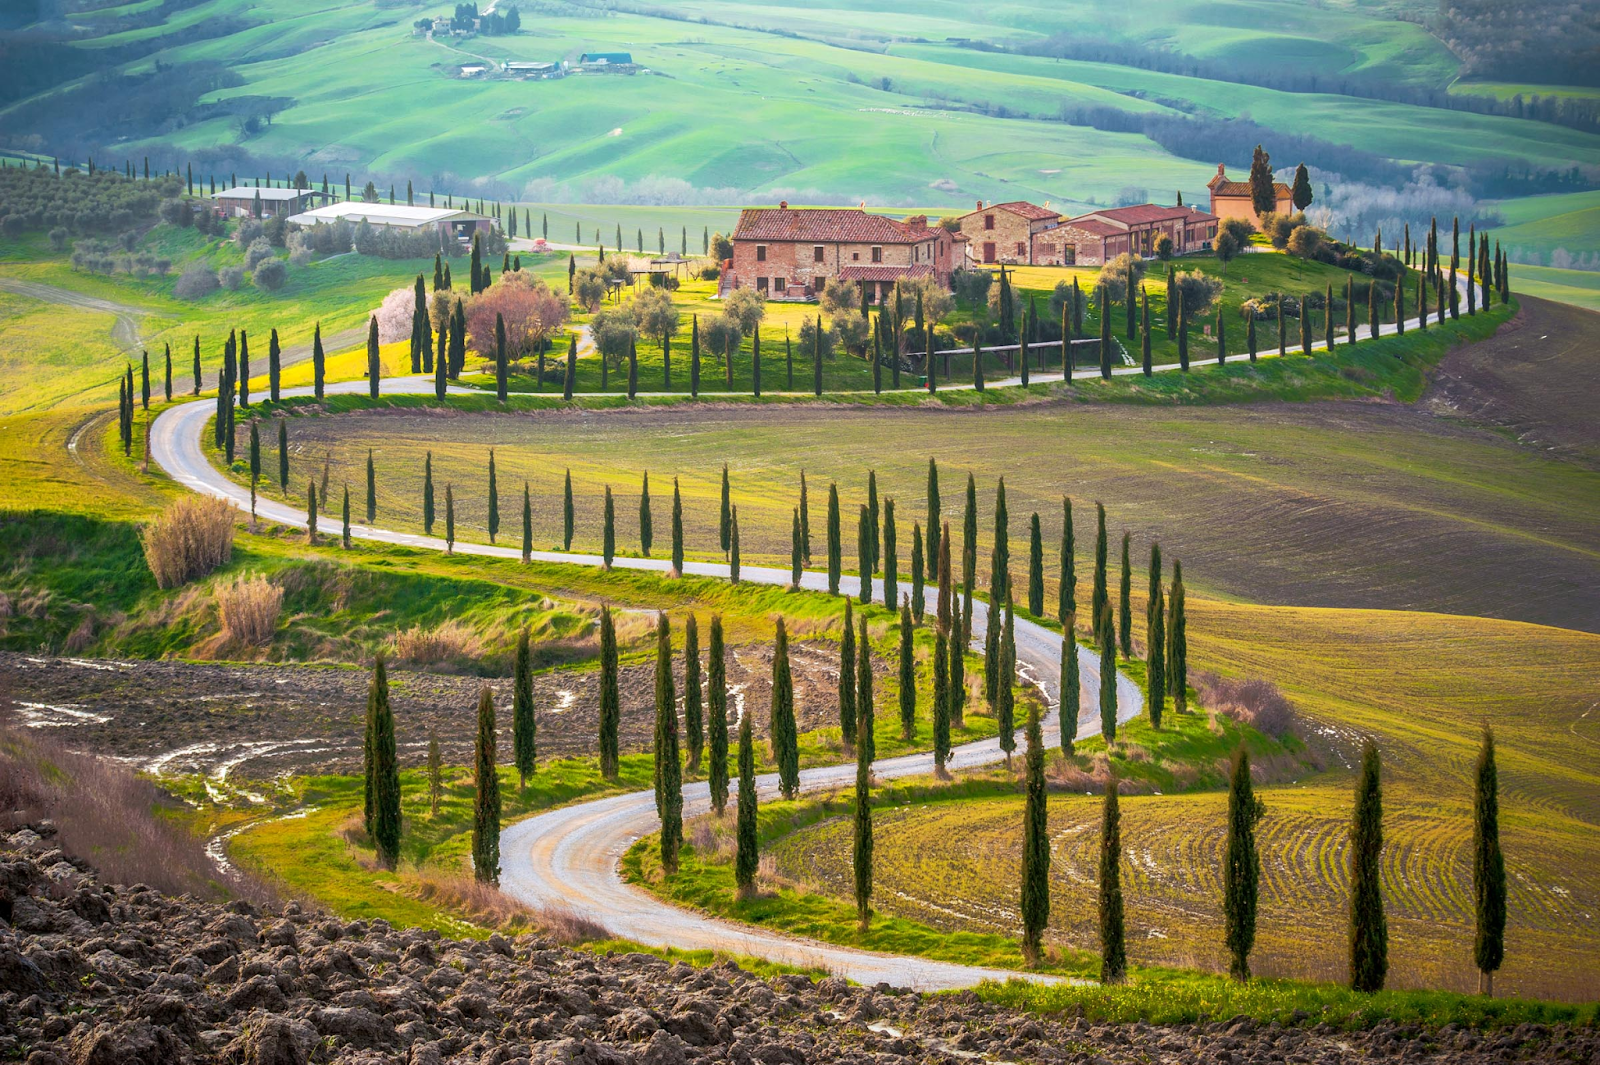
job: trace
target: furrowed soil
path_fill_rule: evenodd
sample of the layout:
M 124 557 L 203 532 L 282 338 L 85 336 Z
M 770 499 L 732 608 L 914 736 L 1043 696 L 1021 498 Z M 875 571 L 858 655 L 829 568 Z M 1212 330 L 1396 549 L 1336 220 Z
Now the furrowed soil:
M 25 726 L 56 731 L 73 746 L 124 760 L 157 775 L 199 774 L 218 787 L 233 781 L 259 781 L 290 775 L 359 772 L 369 673 L 359 669 L 286 665 L 244 665 L 61 658 L 0 652 L 0 711 Z M 446 765 L 471 764 L 478 692 L 485 683 L 495 692 L 500 751 L 511 752 L 511 681 L 391 669 L 389 680 L 403 766 L 424 766 L 429 735 L 437 736 Z M 541 758 L 597 754 L 599 672 L 593 668 L 559 670 L 533 676 L 538 748 Z M 797 715 L 802 732 L 837 721 L 837 644 L 803 640 L 790 646 Z M 727 649 L 730 730 L 749 712 L 756 732 L 764 735 L 770 716 L 772 646 L 758 643 Z M 654 665 L 625 665 L 620 669 L 621 716 L 620 743 L 624 751 L 649 749 L 654 732 Z M 682 706 L 682 654 L 674 664 Z
M 663 549 L 675 476 L 682 489 L 689 554 L 716 554 L 721 467 L 728 462 L 746 561 L 786 563 L 801 470 L 808 475 L 813 554 L 821 556 L 829 480 L 840 481 L 846 568 L 853 568 L 855 512 L 865 500 L 865 470 L 876 468 L 880 498 L 896 498 L 901 566 L 909 561 L 912 522 L 924 522 L 927 457 L 940 459 L 944 518 L 959 532 L 966 473 L 977 476 L 981 559 L 988 555 L 996 479 L 1006 477 L 1013 559 L 1024 566 L 1029 512 L 1041 514 L 1047 581 L 1053 585 L 1063 492 L 1074 498 L 1079 556 L 1093 549 L 1092 500 L 1106 503 L 1112 535 L 1129 529 L 1140 557 L 1152 539 L 1184 564 L 1190 588 L 1254 602 L 1443 611 L 1600 630 L 1600 599 L 1581 590 L 1600 586 L 1600 484 L 1588 472 L 1543 456 L 1500 435 L 1393 403 L 1266 404 L 1217 408 L 1138 408 L 1061 402 L 976 411 L 778 406 L 747 409 L 709 405 L 596 413 L 560 411 L 486 415 L 442 410 L 391 410 L 296 418 L 290 422 L 291 484 L 330 461 L 334 482 L 364 483 L 367 449 L 376 453 L 380 520 L 396 528 L 420 528 L 424 453 L 432 451 L 436 491 L 454 484 L 459 536 L 483 536 L 488 448 L 495 447 L 503 517 L 517 512 L 522 481 L 532 488 L 535 545 L 559 545 L 563 471 L 574 477 L 579 549 L 598 548 L 603 487 L 616 492 L 618 549 L 635 549 L 641 476 L 649 469 L 658 552 Z

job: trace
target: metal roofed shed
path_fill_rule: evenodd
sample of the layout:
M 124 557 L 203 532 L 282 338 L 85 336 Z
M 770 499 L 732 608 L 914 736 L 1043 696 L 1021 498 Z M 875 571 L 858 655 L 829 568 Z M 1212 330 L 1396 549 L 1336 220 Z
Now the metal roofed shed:
M 328 205 L 291 216 L 288 222 L 307 227 L 321 223 L 330 224 L 341 221 L 356 225 L 364 221 L 373 226 L 387 226 L 414 232 L 429 228 L 457 240 L 470 241 L 476 232 L 493 228 L 493 221 L 486 216 L 460 209 L 422 207 L 396 204 L 382 204 L 351 201 Z

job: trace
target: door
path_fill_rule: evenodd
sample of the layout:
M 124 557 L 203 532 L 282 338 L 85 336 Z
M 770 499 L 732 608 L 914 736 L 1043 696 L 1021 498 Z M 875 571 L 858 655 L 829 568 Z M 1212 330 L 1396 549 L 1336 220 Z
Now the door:
M 996 244 L 993 242 L 985 242 L 983 245 L 983 262 L 987 264 L 995 263 L 996 259 Z

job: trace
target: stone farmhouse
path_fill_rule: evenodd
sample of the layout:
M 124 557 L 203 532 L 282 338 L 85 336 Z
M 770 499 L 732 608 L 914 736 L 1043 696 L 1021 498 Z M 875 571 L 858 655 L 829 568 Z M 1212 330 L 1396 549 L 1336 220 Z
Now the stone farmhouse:
M 1065 221 L 1051 233 L 1066 249 L 1064 263 L 1080 265 L 1101 265 L 1120 254 L 1130 253 L 1144 257 L 1154 256 L 1156 239 L 1163 233 L 1172 239 L 1174 255 L 1206 250 L 1215 236 L 1220 219 L 1215 215 L 1191 207 L 1142 204 L 1087 213 Z
M 922 214 L 900 221 L 860 209 L 821 208 L 796 210 L 784 203 L 775 208 L 744 209 L 731 237 L 734 250 L 732 261 L 724 263 L 720 289 L 722 295 L 739 287 L 750 287 L 772 299 L 809 299 L 816 296 L 830 278 L 859 285 L 864 305 L 875 303 L 892 291 L 896 282 L 929 276 L 947 287 L 951 272 L 963 263 L 965 238 L 937 225 L 931 226 Z
M 1218 163 L 1217 174 L 1207 183 L 1210 194 L 1210 213 L 1221 218 L 1242 218 L 1259 229 L 1262 220 L 1255 210 L 1249 182 L 1232 181 L 1227 178 L 1223 164 Z M 1274 182 L 1274 213 L 1285 214 L 1293 212 L 1292 191 L 1289 185 L 1281 182 Z
M 1063 219 L 1059 212 L 1024 201 L 1016 201 L 986 205 L 980 199 L 975 210 L 958 218 L 959 230 L 968 240 L 970 253 L 981 264 L 1031 265 L 1062 265 L 1069 261 L 1066 248 L 1054 231 Z

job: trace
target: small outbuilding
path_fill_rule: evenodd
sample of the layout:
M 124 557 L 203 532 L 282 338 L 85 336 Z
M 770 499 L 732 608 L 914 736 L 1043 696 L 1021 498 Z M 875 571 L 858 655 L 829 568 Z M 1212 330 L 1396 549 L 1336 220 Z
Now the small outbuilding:
M 492 229 L 495 221 L 487 216 L 464 210 L 351 201 L 331 204 L 291 216 L 287 221 L 306 227 L 343 221 L 355 226 L 364 221 L 373 226 L 385 226 L 409 232 L 417 232 L 431 229 L 439 233 L 441 237 L 470 243 L 475 233 Z
M 218 209 L 225 217 L 252 217 L 256 215 L 258 202 L 260 218 L 298 213 L 313 206 L 319 194 L 307 189 L 299 189 L 240 186 L 220 191 L 213 197 Z

